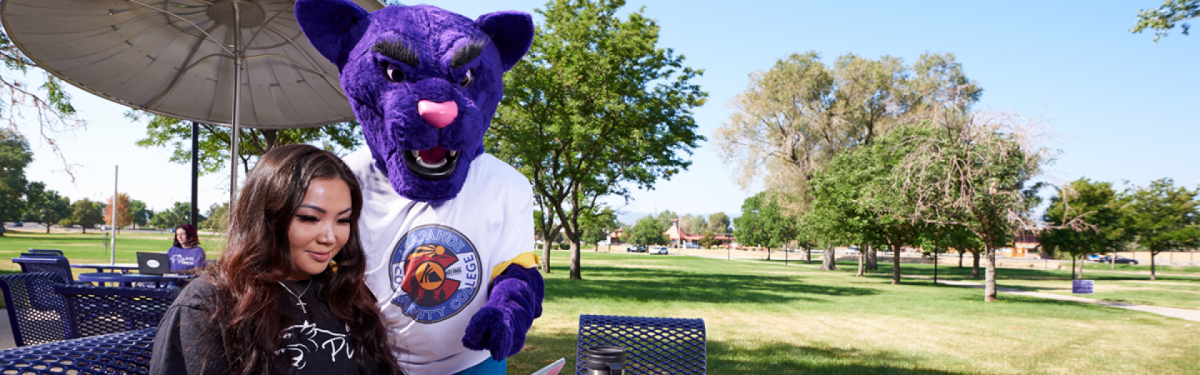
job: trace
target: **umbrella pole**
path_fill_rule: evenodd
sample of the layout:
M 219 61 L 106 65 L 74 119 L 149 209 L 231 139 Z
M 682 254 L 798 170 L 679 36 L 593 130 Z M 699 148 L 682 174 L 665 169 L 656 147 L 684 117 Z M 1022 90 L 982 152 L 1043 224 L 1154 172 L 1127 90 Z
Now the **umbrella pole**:
M 196 227 L 198 223 L 198 142 L 199 128 L 197 122 L 192 121 L 192 159 L 191 182 L 191 203 L 190 222 L 193 227 Z
M 233 1 L 234 11 L 234 17 L 235 21 L 233 26 L 234 40 L 234 46 L 233 51 L 234 73 L 232 129 L 231 177 L 230 200 L 229 212 L 233 212 L 237 194 L 238 184 L 238 175 L 237 164 L 239 149 L 239 121 L 240 101 L 239 99 L 242 73 L 243 53 L 241 44 L 240 15 L 239 3 Z
M 118 183 L 119 171 L 119 166 L 114 166 L 114 193 L 111 211 L 111 224 L 112 222 L 111 232 L 110 261 L 110 265 L 115 265 L 115 240 L 117 232 L 116 229 L 118 225 L 117 220 L 117 211 L 119 203 Z

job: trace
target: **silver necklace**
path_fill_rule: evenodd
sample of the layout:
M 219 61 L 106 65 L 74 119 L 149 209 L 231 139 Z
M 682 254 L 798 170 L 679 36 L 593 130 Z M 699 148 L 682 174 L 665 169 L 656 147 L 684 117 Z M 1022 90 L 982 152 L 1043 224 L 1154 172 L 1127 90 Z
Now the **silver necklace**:
M 309 282 L 304 290 L 298 295 L 291 291 L 291 289 L 286 286 L 281 280 L 277 283 L 282 286 L 287 292 L 295 297 L 298 301 L 296 305 L 301 307 L 303 313 L 307 313 L 305 308 L 306 304 L 302 301 L 301 296 L 303 296 L 311 286 L 312 280 L 310 277 Z

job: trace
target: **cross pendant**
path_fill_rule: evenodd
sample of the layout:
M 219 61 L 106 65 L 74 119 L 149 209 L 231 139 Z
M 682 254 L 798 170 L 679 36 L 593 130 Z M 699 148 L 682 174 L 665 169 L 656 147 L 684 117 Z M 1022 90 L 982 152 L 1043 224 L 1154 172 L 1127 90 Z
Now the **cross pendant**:
M 306 304 L 301 300 L 298 299 L 298 301 L 297 306 L 301 307 L 303 313 L 307 313 L 305 308 Z

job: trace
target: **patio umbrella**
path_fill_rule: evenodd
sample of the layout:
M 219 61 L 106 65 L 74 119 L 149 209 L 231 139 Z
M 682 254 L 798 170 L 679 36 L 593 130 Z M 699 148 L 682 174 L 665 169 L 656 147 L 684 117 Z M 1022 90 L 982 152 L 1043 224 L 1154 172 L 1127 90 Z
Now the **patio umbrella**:
M 238 129 L 244 127 L 271 129 L 314 127 L 352 120 L 354 116 L 339 83 L 336 67 L 325 60 L 305 38 L 294 16 L 294 0 L 3 0 L 0 4 L 0 19 L 11 41 L 43 69 L 84 90 L 129 107 L 196 122 L 233 126 L 230 203 L 237 192 Z M 354 0 L 365 9 L 373 12 L 385 6 L 377 0 Z

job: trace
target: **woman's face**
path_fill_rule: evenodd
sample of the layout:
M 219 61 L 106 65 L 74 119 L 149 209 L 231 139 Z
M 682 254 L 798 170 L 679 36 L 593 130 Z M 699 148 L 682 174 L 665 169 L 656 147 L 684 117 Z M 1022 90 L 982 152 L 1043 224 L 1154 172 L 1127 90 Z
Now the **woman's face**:
M 288 280 L 304 280 L 325 270 L 330 260 L 338 253 L 348 240 L 351 228 L 351 220 L 352 200 L 348 185 L 340 179 L 314 179 L 310 183 L 300 208 L 292 219 L 288 233 L 292 263 L 292 271 Z
M 181 228 L 177 228 L 175 231 L 175 239 L 179 242 L 181 246 L 186 247 L 188 242 L 187 239 L 187 233 L 185 229 Z

